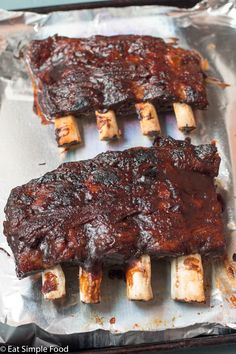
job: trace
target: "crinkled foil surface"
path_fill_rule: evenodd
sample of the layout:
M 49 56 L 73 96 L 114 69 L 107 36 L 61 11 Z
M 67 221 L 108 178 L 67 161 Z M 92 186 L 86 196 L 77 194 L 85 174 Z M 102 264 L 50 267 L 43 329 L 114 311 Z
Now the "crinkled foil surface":
M 47 15 L 40 15 L 32 13 L 0 11 L 0 214 L 0 341 L 22 341 L 29 344 L 76 343 L 80 348 L 167 341 L 182 338 L 189 338 L 197 335 L 227 333 L 236 327 L 236 265 L 231 259 L 236 246 L 235 229 L 235 191 L 232 183 L 236 181 L 236 4 L 232 1 L 222 1 L 212 0 L 202 2 L 193 9 L 187 10 L 180 10 L 176 8 L 152 6 L 119 8 L 105 8 L 90 10 L 51 13 Z M 41 283 L 40 276 L 29 277 L 19 281 L 15 274 L 13 258 L 3 236 L 2 225 L 4 218 L 4 207 L 11 189 L 45 173 L 55 168 L 64 161 L 75 161 L 92 157 L 100 152 L 108 150 L 120 150 L 134 146 L 150 146 L 152 141 L 141 135 L 137 116 L 118 120 L 124 136 L 117 142 L 107 143 L 99 141 L 94 118 L 80 123 L 84 144 L 77 149 L 66 153 L 59 151 L 55 144 L 53 127 L 43 126 L 32 110 L 33 98 L 31 84 L 23 64 L 18 57 L 18 48 L 33 38 L 43 38 L 56 33 L 72 37 L 85 37 L 97 34 L 107 35 L 122 34 L 134 34 L 159 36 L 164 38 L 177 37 L 181 46 L 198 50 L 208 59 L 210 68 L 209 75 L 220 78 L 231 85 L 224 90 L 215 86 L 208 86 L 209 107 L 207 111 L 197 113 L 198 126 L 195 132 L 191 135 L 193 143 L 207 143 L 215 138 L 222 160 L 218 184 L 226 205 L 224 215 L 227 244 L 227 255 L 223 261 L 205 260 L 207 303 L 202 305 L 178 303 L 170 300 L 170 264 L 165 260 L 154 262 L 152 267 L 153 279 L 154 300 L 147 303 L 127 301 L 124 281 L 119 279 L 109 279 L 108 269 L 104 269 L 104 280 L 102 286 L 102 303 L 97 305 L 85 305 L 80 303 L 78 284 L 78 268 L 69 266 L 65 267 L 67 282 L 67 298 L 62 302 L 48 302 L 43 299 L 40 291 Z M 177 130 L 174 116 L 170 114 L 161 116 L 162 134 L 182 139 L 184 135 Z

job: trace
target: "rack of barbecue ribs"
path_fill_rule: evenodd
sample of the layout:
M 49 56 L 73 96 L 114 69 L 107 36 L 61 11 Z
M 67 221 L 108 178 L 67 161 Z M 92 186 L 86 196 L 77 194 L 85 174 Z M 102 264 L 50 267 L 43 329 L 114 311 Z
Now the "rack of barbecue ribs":
M 144 135 L 156 135 L 160 133 L 160 126 L 157 111 L 173 109 L 176 116 L 178 128 L 184 132 L 188 132 L 195 128 L 196 124 L 192 109 L 205 109 L 208 103 L 206 96 L 204 67 L 202 58 L 197 52 L 176 47 L 172 44 L 165 43 L 162 39 L 149 36 L 123 35 L 107 37 L 103 36 L 96 36 L 89 38 L 78 39 L 55 36 L 40 40 L 33 40 L 24 52 L 24 56 L 32 81 L 34 93 L 34 109 L 44 122 L 50 122 L 55 124 L 55 130 L 58 146 L 68 147 L 81 142 L 81 138 L 76 119 L 93 115 L 96 117 L 100 140 L 107 140 L 119 137 L 120 133 L 116 116 L 124 117 L 129 113 L 137 112 L 140 123 L 141 130 Z
M 151 282 L 151 258 L 171 257 L 171 291 L 173 299 L 189 302 L 195 301 L 200 302 L 205 301 L 202 256 L 219 256 L 224 253 L 225 243 L 221 214 L 222 206 L 214 184 L 214 178 L 218 173 L 220 158 L 214 143 L 197 146 L 192 145 L 188 137 L 183 141 L 158 137 L 151 148 L 138 147 L 119 152 L 105 152 L 92 159 L 79 162 L 66 162 L 55 170 L 12 190 L 5 208 L 6 220 L 4 224 L 4 233 L 15 257 L 17 274 L 21 278 L 36 272 L 42 272 L 43 285 L 42 290 L 46 299 L 59 298 L 65 294 L 65 279 L 61 264 L 71 262 L 78 267 L 80 283 L 80 299 L 86 303 L 96 303 L 100 301 L 100 287 L 102 279 L 102 267 L 113 260 L 126 266 L 127 297 L 132 300 L 149 300 L 153 298 Z

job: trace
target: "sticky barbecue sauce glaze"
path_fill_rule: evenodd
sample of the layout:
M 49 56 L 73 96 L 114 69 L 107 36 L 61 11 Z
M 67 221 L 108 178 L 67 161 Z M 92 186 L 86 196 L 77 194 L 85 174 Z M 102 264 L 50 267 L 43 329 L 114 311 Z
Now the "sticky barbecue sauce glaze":
M 195 108 L 202 109 L 206 108 L 207 104 L 205 85 L 205 75 L 201 68 L 201 56 L 195 52 L 176 47 L 172 44 L 165 43 L 162 39 L 149 36 L 122 35 L 109 37 L 99 36 L 78 39 L 56 36 L 41 40 L 33 40 L 25 51 L 24 55 L 33 84 L 35 95 L 35 111 L 48 120 L 71 114 L 81 117 L 81 114 L 101 110 L 115 109 L 116 113 L 124 115 L 134 109 L 134 103 L 146 101 L 152 102 L 157 105 L 159 109 L 167 109 L 175 102 L 184 102 Z
M 4 224 L 4 232 L 15 257 L 19 276 L 23 276 L 46 267 L 65 262 L 74 262 L 96 273 L 102 263 L 112 260 L 123 263 L 142 254 L 148 254 L 153 257 L 172 256 L 195 253 L 216 255 L 224 253 L 225 241 L 221 216 L 222 206 L 218 199 L 213 179 L 218 173 L 220 159 L 214 144 L 195 146 L 191 145 L 189 140 L 183 141 L 161 138 L 156 141 L 154 148 L 135 148 L 119 152 L 105 152 L 93 159 L 80 162 L 71 162 L 65 163 L 55 170 L 12 190 L 5 209 L 6 217 Z

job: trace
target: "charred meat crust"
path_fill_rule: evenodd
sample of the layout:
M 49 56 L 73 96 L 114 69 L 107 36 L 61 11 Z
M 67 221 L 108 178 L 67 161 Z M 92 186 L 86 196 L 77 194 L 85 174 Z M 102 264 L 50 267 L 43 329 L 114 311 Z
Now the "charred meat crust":
M 57 35 L 46 39 L 32 41 L 24 52 L 24 55 L 33 84 L 35 99 L 34 109 L 43 118 L 48 120 L 70 114 L 79 115 L 100 110 L 115 109 L 117 114 L 134 110 L 134 103 L 146 101 L 154 103 L 161 109 L 169 108 L 175 102 L 189 103 L 193 108 L 202 109 L 206 108 L 208 102 L 206 96 L 204 74 L 201 68 L 201 57 L 195 52 L 175 47 L 171 44 L 165 43 L 162 39 L 149 36 L 121 35 L 108 37 L 100 36 L 79 39 L 62 37 Z
M 143 254 L 148 254 L 153 257 L 170 256 L 197 253 L 208 255 L 223 254 L 225 243 L 221 214 L 222 210 L 214 185 L 214 178 L 218 173 L 220 158 L 214 144 L 195 146 L 191 145 L 190 140 L 178 141 L 171 138 L 158 138 L 152 148 L 137 147 L 120 152 L 107 152 L 87 161 L 65 163 L 55 170 L 12 190 L 5 209 L 6 217 L 4 224 L 4 232 L 15 257 L 19 278 L 29 274 L 62 262 L 75 262 L 93 271 L 110 258 L 119 258 L 122 262 Z

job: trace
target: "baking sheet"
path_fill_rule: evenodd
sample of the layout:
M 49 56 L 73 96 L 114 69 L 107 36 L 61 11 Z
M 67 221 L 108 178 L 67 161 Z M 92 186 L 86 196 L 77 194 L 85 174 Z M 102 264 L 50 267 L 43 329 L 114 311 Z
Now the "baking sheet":
M 0 301 L 0 322 L 5 325 L 0 326 L 0 340 L 3 342 L 12 337 L 10 333 L 18 334 L 17 330 L 12 332 L 12 328 L 27 324 L 34 335 L 34 344 L 46 333 L 52 333 L 58 336 L 47 336 L 43 344 L 48 345 L 53 340 L 60 342 L 63 334 L 72 340 L 72 334 L 77 332 L 81 347 L 112 345 L 120 345 L 187 338 L 201 334 L 222 333 L 236 327 L 236 267 L 232 259 L 236 244 L 235 233 L 235 191 L 233 185 L 236 175 L 236 164 L 233 158 L 236 151 L 236 121 L 234 117 L 236 105 L 236 58 L 234 54 L 236 50 L 236 6 L 234 1 L 203 1 L 192 10 L 180 10 L 175 8 L 152 6 L 101 9 L 51 13 L 46 15 L 0 11 L 0 95 L 1 99 L 0 114 L 0 247 L 8 251 L 10 256 L 0 249 Z M 206 281 L 207 301 L 206 305 L 184 304 L 175 302 L 170 299 L 170 267 L 168 261 L 164 260 L 152 263 L 154 300 L 147 303 L 127 301 L 124 280 L 109 278 L 109 269 L 104 269 L 104 280 L 102 284 L 102 303 L 97 305 L 85 305 L 80 303 L 77 275 L 79 269 L 69 266 L 65 267 L 67 282 L 68 294 L 64 302 L 51 303 L 43 300 L 40 292 L 41 280 L 36 276 L 20 280 L 16 278 L 13 259 L 2 232 L 3 210 L 9 193 L 12 188 L 55 168 L 64 161 L 73 161 L 90 158 L 103 151 L 110 150 L 122 150 L 136 145 L 151 146 L 152 140 L 141 135 L 137 118 L 133 116 L 119 121 L 123 136 L 118 142 L 107 143 L 99 141 L 94 118 L 80 123 L 84 144 L 77 149 L 66 153 L 56 148 L 53 127 L 44 127 L 32 111 L 33 98 L 31 86 L 23 64 L 17 57 L 19 48 L 33 38 L 44 38 L 55 33 L 72 37 L 85 37 L 96 34 L 110 35 L 119 34 L 146 34 L 165 38 L 178 37 L 180 46 L 198 49 L 208 59 L 210 66 L 210 75 L 220 78 L 231 85 L 225 90 L 212 86 L 208 87 L 209 110 L 197 113 L 198 127 L 191 136 L 194 144 L 207 143 L 215 138 L 222 160 L 219 177 L 217 183 L 226 203 L 224 215 L 227 240 L 227 256 L 224 261 L 212 263 L 206 260 Z M 163 134 L 182 139 L 184 135 L 177 130 L 174 115 L 166 114 L 160 117 Z M 89 341 L 83 336 L 90 331 Z M 35 332 L 35 325 L 42 329 Z M 110 331 L 105 334 L 98 329 Z

